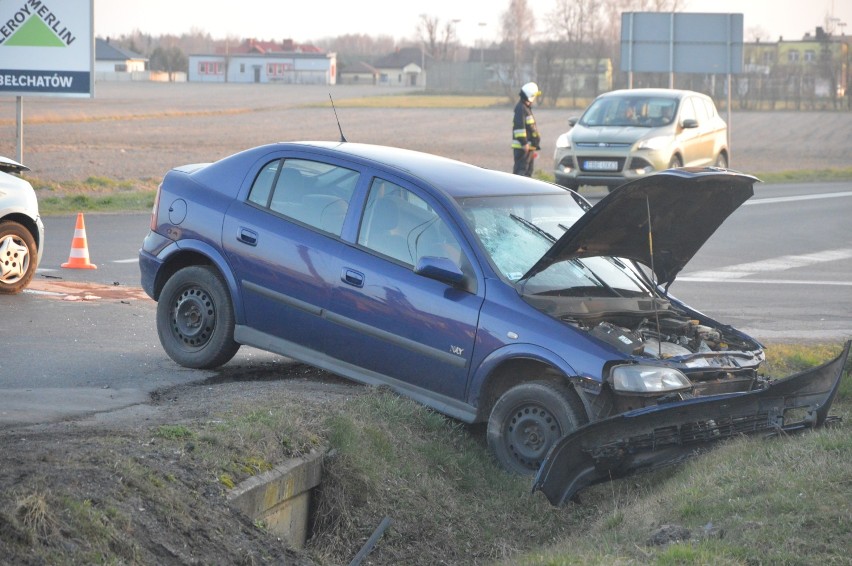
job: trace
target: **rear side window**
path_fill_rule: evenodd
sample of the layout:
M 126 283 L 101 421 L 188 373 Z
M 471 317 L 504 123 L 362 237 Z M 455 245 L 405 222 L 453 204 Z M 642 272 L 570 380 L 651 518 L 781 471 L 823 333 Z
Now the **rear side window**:
M 282 160 L 275 160 L 263 167 L 254 182 L 249 197 L 249 201 L 264 207 L 268 206 L 268 202 L 272 187 L 277 177 L 278 169 Z
M 298 159 L 279 159 L 266 164 L 257 175 L 248 197 L 249 201 L 284 216 L 320 230 L 339 236 L 341 231 L 351 198 L 358 181 L 359 173 L 349 169 L 330 164 L 314 161 Z
M 700 99 L 704 106 L 706 114 L 709 118 L 713 118 L 717 115 L 715 107 L 711 100 L 704 99 Z

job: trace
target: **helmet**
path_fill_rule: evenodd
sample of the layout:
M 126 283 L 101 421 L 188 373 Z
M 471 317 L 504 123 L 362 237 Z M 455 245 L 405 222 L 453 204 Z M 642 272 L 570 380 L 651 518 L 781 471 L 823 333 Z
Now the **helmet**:
M 530 82 L 523 85 L 521 89 L 521 93 L 531 102 L 538 96 L 542 94 L 535 82 Z

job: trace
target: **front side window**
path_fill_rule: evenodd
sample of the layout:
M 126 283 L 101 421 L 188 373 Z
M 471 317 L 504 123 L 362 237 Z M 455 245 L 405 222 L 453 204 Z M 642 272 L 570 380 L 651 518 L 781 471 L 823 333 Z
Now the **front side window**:
M 413 267 L 421 257 L 428 256 L 448 258 L 461 267 L 463 260 L 460 246 L 444 222 L 427 202 L 407 189 L 391 182 L 377 178 L 373 180 L 364 212 L 358 238 L 358 244 Z
M 331 164 L 299 159 L 279 159 L 267 163 L 260 171 L 255 179 L 249 194 L 248 201 L 310 226 L 335 235 L 340 235 L 350 200 L 358 181 L 359 172 Z
M 698 120 L 698 117 L 691 98 L 687 98 L 682 101 L 681 106 L 681 112 L 680 116 L 681 120 L 681 124 L 685 120 L 689 119 Z

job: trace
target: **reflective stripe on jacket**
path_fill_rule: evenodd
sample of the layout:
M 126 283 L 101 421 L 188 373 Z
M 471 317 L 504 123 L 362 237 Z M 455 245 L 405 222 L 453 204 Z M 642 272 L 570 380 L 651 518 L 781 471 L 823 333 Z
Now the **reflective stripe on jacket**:
M 529 142 L 535 149 L 540 149 L 540 137 L 537 128 L 534 116 L 531 109 L 523 100 L 519 100 L 514 109 L 512 147 L 516 149 L 520 149 Z

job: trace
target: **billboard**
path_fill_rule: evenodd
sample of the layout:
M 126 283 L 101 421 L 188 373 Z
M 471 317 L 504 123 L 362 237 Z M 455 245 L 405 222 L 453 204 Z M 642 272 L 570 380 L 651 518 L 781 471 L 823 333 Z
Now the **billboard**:
M 93 0 L 0 0 L 0 94 L 78 97 L 93 97 L 94 65 Z
M 743 72 L 743 14 L 702 13 L 626 12 L 622 14 L 621 31 L 621 70 L 629 72 L 736 74 Z

